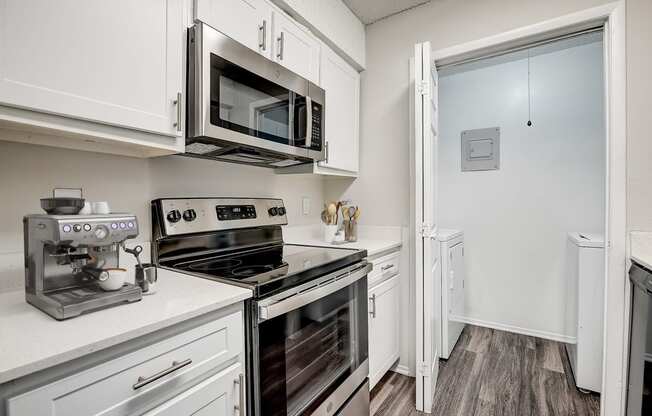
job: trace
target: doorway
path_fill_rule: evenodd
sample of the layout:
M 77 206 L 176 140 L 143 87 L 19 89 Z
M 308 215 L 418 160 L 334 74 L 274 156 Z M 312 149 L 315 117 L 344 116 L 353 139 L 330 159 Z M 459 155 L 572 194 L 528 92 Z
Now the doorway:
M 605 319 L 603 388 L 602 401 L 602 414 L 620 414 L 623 402 L 624 340 L 627 334 L 624 322 L 626 306 L 625 251 L 625 137 L 624 112 L 624 30 L 622 24 L 624 9 L 623 3 L 615 3 L 477 41 L 435 52 L 433 58 L 427 61 L 433 68 L 428 74 L 433 81 L 432 86 L 414 70 L 420 58 L 415 55 L 415 64 L 411 71 L 414 76 L 413 89 L 415 96 L 413 112 L 414 116 L 412 187 L 413 214 L 412 223 L 414 247 L 411 251 L 414 259 L 417 355 L 416 408 L 429 413 L 429 395 L 434 392 L 437 375 L 427 358 L 438 358 L 438 349 L 429 347 L 437 344 L 438 328 L 441 324 L 436 304 L 442 293 L 432 289 L 438 285 L 428 282 L 437 275 L 433 272 L 438 258 L 435 236 L 439 229 L 441 218 L 437 208 L 431 213 L 432 222 L 423 222 L 427 200 L 437 201 L 438 187 L 427 187 L 427 170 L 437 175 L 437 148 L 441 138 L 437 121 L 441 111 L 437 97 L 437 77 L 434 65 L 479 58 L 494 54 L 504 55 L 507 50 L 529 46 L 535 43 L 596 27 L 605 22 L 604 79 L 606 145 L 604 165 L 606 181 L 602 191 L 607 208 L 603 209 L 605 240 L 605 280 L 604 315 Z M 422 152 L 430 138 L 434 146 L 434 152 Z M 423 98 L 419 103 L 418 94 L 429 95 L 432 106 Z M 427 43 L 422 46 L 425 51 L 430 49 Z M 431 125 L 432 133 L 424 134 Z

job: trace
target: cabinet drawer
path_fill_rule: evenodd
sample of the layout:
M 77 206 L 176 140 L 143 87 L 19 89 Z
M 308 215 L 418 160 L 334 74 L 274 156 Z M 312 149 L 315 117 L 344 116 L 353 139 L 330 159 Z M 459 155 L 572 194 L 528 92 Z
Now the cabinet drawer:
M 237 363 L 214 375 L 187 390 L 165 403 L 145 414 L 145 416 L 178 416 L 182 415 L 213 416 L 233 416 L 243 403 L 245 380 L 242 365 Z
M 8 415 L 66 415 L 70 414 L 97 415 L 120 415 L 141 413 L 191 386 L 203 375 L 238 358 L 243 348 L 243 312 L 238 311 L 118 358 L 9 399 L 7 405 Z
M 368 286 L 371 288 L 384 281 L 398 274 L 400 270 L 400 250 L 377 259 L 371 260 L 373 268 L 368 277 Z

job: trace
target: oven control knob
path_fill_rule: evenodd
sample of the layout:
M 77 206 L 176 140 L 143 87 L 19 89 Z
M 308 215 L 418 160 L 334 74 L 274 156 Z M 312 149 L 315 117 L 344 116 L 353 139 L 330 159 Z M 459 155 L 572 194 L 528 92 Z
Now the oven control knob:
M 278 215 L 280 216 L 284 216 L 286 213 L 286 209 L 283 207 L 278 207 Z
M 277 216 L 279 213 L 277 208 L 275 207 L 271 207 L 273 208 L 269 208 L 268 212 L 270 216 Z
M 167 220 L 172 223 L 176 223 L 180 221 L 182 217 L 180 211 L 175 209 L 167 213 Z
M 193 209 L 188 209 L 183 212 L 183 219 L 188 222 L 193 221 L 195 220 L 197 216 L 195 210 Z

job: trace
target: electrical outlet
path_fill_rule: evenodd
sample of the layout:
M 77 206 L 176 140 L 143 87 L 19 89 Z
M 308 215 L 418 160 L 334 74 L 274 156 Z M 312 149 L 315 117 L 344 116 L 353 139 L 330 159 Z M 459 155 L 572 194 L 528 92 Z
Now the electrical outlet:
M 310 215 L 311 207 L 311 199 L 308 197 L 302 197 L 301 204 L 302 206 L 301 211 L 304 216 L 306 216 Z

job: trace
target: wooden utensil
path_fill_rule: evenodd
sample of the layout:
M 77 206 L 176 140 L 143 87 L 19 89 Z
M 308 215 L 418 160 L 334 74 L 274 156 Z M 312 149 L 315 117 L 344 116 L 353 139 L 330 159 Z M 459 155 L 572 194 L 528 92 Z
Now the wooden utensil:
M 331 202 L 328 206 L 328 215 L 329 223 L 327 224 L 333 225 L 335 220 L 335 215 L 337 211 L 337 209 L 336 204 L 332 203 Z

